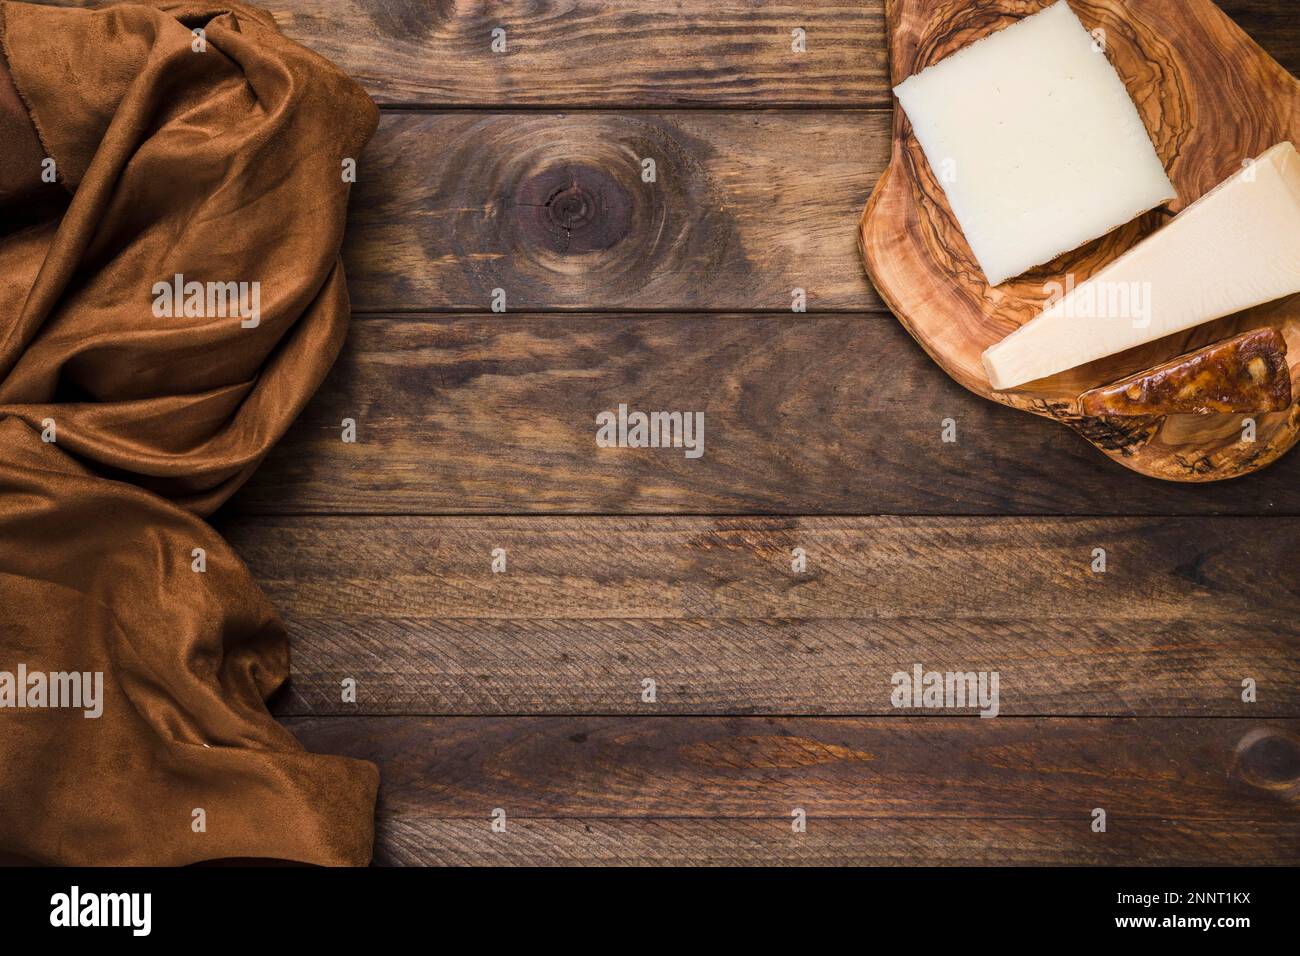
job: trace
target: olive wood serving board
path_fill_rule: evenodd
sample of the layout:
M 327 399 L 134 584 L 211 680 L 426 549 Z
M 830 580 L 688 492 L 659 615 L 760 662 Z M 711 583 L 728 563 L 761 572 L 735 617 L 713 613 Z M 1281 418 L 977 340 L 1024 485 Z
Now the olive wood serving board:
M 1104 42 L 1105 52 L 1125 82 L 1180 197 L 1097 240 L 994 288 L 987 284 L 901 107 L 894 110 L 892 157 L 865 207 L 858 237 L 869 277 L 897 318 L 947 374 L 977 395 L 1067 424 L 1111 458 L 1144 475 L 1178 481 L 1215 481 L 1262 469 L 1290 449 L 1300 434 L 1300 407 L 1259 415 L 1175 415 L 1131 419 L 1082 417 L 1078 412 L 1078 393 L 1236 333 L 1270 324 L 1286 337 L 1294 395 L 1300 398 L 1300 295 L 1279 300 L 1007 392 L 994 392 L 979 359 L 985 349 L 1037 315 L 1047 303 L 1047 285 L 1071 274 L 1079 284 L 1267 148 L 1284 139 L 1300 144 L 1300 82 L 1270 57 L 1209 0 L 1069 0 L 1083 24 Z M 968 44 L 1050 5 L 1051 0 L 886 0 L 893 85 Z M 1247 441 L 1246 417 L 1255 418 L 1255 441 Z

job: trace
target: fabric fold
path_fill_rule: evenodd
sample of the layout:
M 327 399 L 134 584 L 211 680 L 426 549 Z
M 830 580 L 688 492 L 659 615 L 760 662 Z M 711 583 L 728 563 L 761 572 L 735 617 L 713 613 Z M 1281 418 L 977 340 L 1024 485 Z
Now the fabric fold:
M 289 674 L 284 627 L 236 556 L 202 520 L 242 484 L 314 393 L 342 346 L 349 310 L 340 252 L 350 178 L 345 173 L 377 126 L 377 110 L 358 85 L 327 62 L 280 35 L 269 13 L 239 4 L 123 4 L 90 11 L 2 2 L 0 11 L 0 347 L 0 767 L 0 854 L 59 864 L 180 864 L 214 859 L 256 857 L 355 866 L 370 861 L 377 772 L 368 762 L 306 753 L 264 705 Z M 101 678 L 100 714 L 65 704 L 72 690 L 89 690 Z M 45 679 L 45 692 L 36 704 L 28 683 Z

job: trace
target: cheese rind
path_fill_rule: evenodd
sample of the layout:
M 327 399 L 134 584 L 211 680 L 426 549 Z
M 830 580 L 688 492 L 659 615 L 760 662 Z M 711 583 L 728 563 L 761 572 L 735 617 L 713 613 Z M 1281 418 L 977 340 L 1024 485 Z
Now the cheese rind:
M 1100 236 L 1177 195 L 1122 80 L 1067 3 L 1063 0 L 963 49 L 902 82 L 894 91 L 988 282 L 993 286 Z
M 1300 158 L 1291 142 L 1277 144 L 1195 202 L 1162 229 L 1132 248 L 1085 282 L 1070 289 L 1039 316 L 984 352 L 983 363 L 994 390 L 1012 388 L 1300 291 Z
M 1086 391 L 1079 398 L 1080 413 L 1086 416 L 1121 417 L 1180 414 L 1259 413 L 1283 410 L 1292 404 L 1286 341 L 1279 331 L 1268 326 L 1225 339 L 1104 386 Z

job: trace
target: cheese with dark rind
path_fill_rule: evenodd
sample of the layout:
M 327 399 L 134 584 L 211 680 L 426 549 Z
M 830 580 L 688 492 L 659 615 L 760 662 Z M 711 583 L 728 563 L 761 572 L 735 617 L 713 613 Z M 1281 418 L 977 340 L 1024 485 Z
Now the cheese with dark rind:
M 1076 285 L 1069 278 L 1043 286 L 1051 301 L 1040 315 L 988 348 L 981 358 L 994 390 L 1011 389 L 1143 345 L 1235 313 L 1300 292 L 1300 155 L 1291 142 L 1276 144 L 1195 201 L 1163 227 Z
M 1262 328 L 1234 336 L 1118 381 L 1080 395 L 1080 409 L 1084 416 L 1117 417 L 1176 414 L 1257 413 L 1286 409 L 1292 402 L 1290 374 L 1286 359 L 1286 342 L 1275 328 Z

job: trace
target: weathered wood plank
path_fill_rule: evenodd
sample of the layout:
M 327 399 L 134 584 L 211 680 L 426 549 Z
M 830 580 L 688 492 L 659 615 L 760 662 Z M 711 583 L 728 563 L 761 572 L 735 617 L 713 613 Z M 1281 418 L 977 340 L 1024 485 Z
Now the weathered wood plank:
M 1177 519 L 842 517 L 810 518 L 484 517 L 273 517 L 234 520 L 221 527 L 277 607 L 292 608 L 297 619 L 362 615 L 400 619 L 607 619 L 778 618 L 885 620 L 900 618 L 1146 621 L 1180 619 L 1257 625 L 1285 633 L 1300 621 L 1300 588 L 1296 588 L 1300 520 L 1291 518 Z M 508 555 L 505 574 L 491 572 L 492 550 L 500 548 Z M 1090 570 L 1097 547 L 1106 550 L 1106 573 Z M 792 568 L 792 549 L 803 548 L 807 564 L 802 574 Z
M 1291 822 L 1175 821 L 1140 818 L 1127 820 L 1123 830 L 1084 840 L 1075 820 L 929 818 L 921 821 L 882 818 L 813 820 L 806 833 L 793 835 L 789 816 L 764 820 L 672 818 L 636 819 L 589 817 L 557 819 L 509 818 L 508 837 L 490 832 L 484 820 L 449 819 L 416 812 L 382 812 L 377 820 L 375 861 L 387 866 L 773 866 L 1091 866 L 1137 864 L 1151 866 L 1294 865 L 1295 854 L 1288 850 L 1300 837 Z
M 916 662 L 928 670 L 999 673 L 999 712 L 1004 715 L 1300 716 L 1300 630 L 1187 619 L 1136 621 L 1053 619 L 968 620 L 932 618 L 799 620 L 699 619 L 671 620 L 483 620 L 386 617 L 376 601 L 336 617 L 301 617 L 293 601 L 283 606 L 292 640 L 293 678 L 275 704 L 278 715 L 377 714 L 800 714 L 897 715 L 890 702 L 894 673 L 910 674 Z M 1242 703 L 1242 679 L 1256 680 L 1258 701 Z M 341 703 L 343 679 L 356 680 L 356 703 Z M 650 707 L 641 698 L 646 677 L 656 682 L 656 703 Z
M 377 860 L 396 863 L 507 862 L 639 863 L 767 861 L 913 863 L 1100 862 L 1160 863 L 1223 862 L 1227 840 L 1235 863 L 1295 863 L 1300 860 L 1300 822 L 1296 792 L 1300 747 L 1297 721 L 1162 719 L 1001 719 L 631 718 L 359 718 L 297 718 L 288 724 L 310 748 L 377 760 L 383 778 Z M 493 834 L 488 826 L 494 808 L 506 810 L 507 832 Z M 807 811 L 808 833 L 791 832 L 792 809 Z M 1092 810 L 1106 810 L 1106 833 L 1091 832 Z
M 878 106 L 888 102 L 882 2 L 853 3 L 840 0 L 779 0 L 758 4 L 737 0 L 680 0 L 669 7 L 651 0 L 527 2 L 432 3 L 427 0 L 271 0 L 267 4 L 286 33 L 334 61 L 360 80 L 380 104 L 434 103 L 467 106 L 607 105 L 624 107 L 653 105 Z M 806 31 L 806 53 L 792 52 L 792 29 Z M 505 29 L 505 52 L 492 51 L 493 29 Z
M 325 386 L 231 507 L 244 512 L 589 513 L 1300 513 L 1300 454 L 1244 479 L 1204 487 L 1154 482 L 1120 468 L 1065 428 L 976 398 L 945 377 L 890 316 L 590 316 L 368 317 L 354 322 L 348 344 Z M 705 412 L 705 454 L 689 460 L 682 449 L 599 448 L 595 416 L 622 403 L 633 409 Z M 343 418 L 357 421 L 357 443 L 341 442 Z M 953 418 L 957 441 L 944 443 L 942 422 Z
M 657 713 L 893 713 L 891 676 L 900 670 L 999 671 L 1001 712 L 1015 714 L 1138 714 L 1295 715 L 1300 712 L 1300 597 L 1293 558 L 1300 543 L 1300 522 L 1293 519 L 1017 519 L 377 518 L 274 518 L 228 522 L 224 530 L 288 622 L 294 643 L 294 680 L 280 703 L 281 713 L 643 713 L 642 680 L 656 681 Z M 339 689 L 345 677 L 359 682 L 356 704 L 341 704 Z M 1260 703 L 1241 702 L 1243 679 L 1254 679 Z M 1107 572 L 1093 573 L 1093 549 L 1106 549 Z M 492 551 L 504 548 L 506 572 L 491 572 Z M 803 548 L 807 569 L 793 567 L 793 548 Z
M 288 35 L 330 59 L 357 78 L 381 105 L 674 107 L 679 106 L 800 106 L 877 108 L 889 106 L 883 1 L 768 0 L 760 5 L 737 0 L 678 0 L 669 8 L 655 0 L 600 0 L 432 2 L 428 0 L 261 0 Z M 1289 70 L 1300 73 L 1300 28 L 1289 0 L 1219 0 L 1219 6 Z M 492 51 L 492 30 L 506 29 L 506 51 Z M 806 31 L 805 53 L 791 51 L 793 29 Z M 62 5 L 91 5 L 94 0 L 51 0 Z
M 360 161 L 343 254 L 355 311 L 430 310 L 490 311 L 498 288 L 508 311 L 561 309 L 760 310 L 790 313 L 794 288 L 805 289 L 808 310 L 858 310 L 883 308 L 867 281 L 856 247 L 856 220 L 889 152 L 887 112 L 575 112 L 571 113 L 387 113 Z M 655 161 L 654 182 L 643 182 L 643 159 Z

